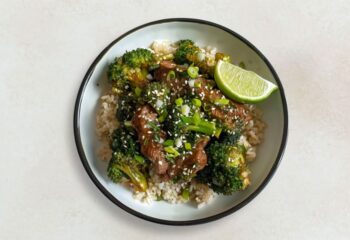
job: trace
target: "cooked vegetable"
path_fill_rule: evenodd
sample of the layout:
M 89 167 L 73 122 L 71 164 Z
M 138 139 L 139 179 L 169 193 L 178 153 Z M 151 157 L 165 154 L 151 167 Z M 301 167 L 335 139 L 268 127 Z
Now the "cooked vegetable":
M 146 191 L 148 186 L 146 178 L 144 174 L 140 171 L 139 166 L 139 162 L 135 159 L 131 157 L 120 152 L 114 152 L 110 161 L 107 169 L 108 175 L 112 181 L 118 183 L 122 180 L 123 176 L 126 176 L 139 191 Z
M 112 135 L 112 140 L 111 147 L 113 151 L 122 153 L 129 156 L 133 156 L 140 155 L 140 145 L 137 138 L 136 132 L 131 128 L 124 127 L 120 127 L 115 130 Z
M 130 92 L 126 94 L 120 94 L 119 97 L 117 112 L 116 114 L 117 118 L 120 122 L 129 121 L 130 121 L 133 116 L 137 106 L 138 100 L 135 96 L 135 95 Z
M 204 134 L 211 136 L 218 134 L 222 130 L 216 126 L 215 122 L 209 120 L 205 118 L 205 114 L 200 110 L 200 103 L 199 99 L 187 99 L 183 100 L 182 98 L 175 101 L 177 106 L 173 106 L 173 108 L 170 112 L 166 122 L 165 127 L 170 137 L 178 137 L 183 135 L 187 132 L 191 131 Z
M 167 107 L 169 106 L 170 102 L 170 91 L 166 85 L 158 82 L 152 82 L 147 85 L 147 86 L 144 92 L 144 101 L 151 105 L 156 111 L 159 115 L 159 116 L 163 116 L 163 118 L 165 118 L 167 114 Z
M 199 69 L 198 67 L 190 66 L 187 70 L 187 72 L 190 78 L 194 79 L 198 77 L 198 73 Z
M 193 79 L 198 76 L 198 71 L 208 74 L 211 76 L 213 76 L 216 63 L 220 60 L 227 62 L 230 62 L 230 56 L 223 53 L 216 53 L 215 58 L 211 58 L 207 57 L 203 51 L 191 40 L 185 39 L 187 40 L 182 40 L 178 41 L 178 47 L 174 55 L 174 59 L 176 63 L 181 64 L 193 64 L 197 66 L 190 66 L 187 71 L 189 77 Z
M 156 61 L 153 53 L 146 49 L 138 48 L 138 49 L 125 53 L 122 57 L 116 58 L 114 62 L 109 66 L 108 72 L 108 76 L 114 87 L 115 91 L 120 92 L 130 88 L 130 86 L 137 87 L 141 88 L 147 85 L 149 81 L 147 77 L 149 73 L 148 71 L 156 64 Z
M 192 40 L 185 39 L 187 40 L 182 40 L 178 41 L 178 48 L 175 53 L 174 56 L 174 58 L 175 62 L 179 64 L 190 63 L 198 62 L 198 53 L 200 53 L 200 48 L 196 46 Z
M 247 168 L 245 159 L 244 154 L 244 147 L 237 145 L 230 145 L 216 141 L 207 148 L 208 160 L 208 165 L 203 170 L 198 173 L 197 179 L 202 182 L 207 184 L 212 187 L 215 192 L 224 194 L 228 195 L 233 193 L 244 189 L 250 184 L 248 176 L 249 172 Z
M 135 68 L 144 68 L 146 69 L 150 67 L 153 65 L 155 60 L 152 52 L 146 49 L 138 48 L 138 49 L 127 52 L 123 55 L 123 62 L 130 67 Z
M 111 85 L 111 97 L 105 98 L 101 112 L 98 116 L 102 118 L 98 123 L 104 141 L 108 141 L 112 154 L 107 169 L 107 175 L 114 183 L 125 183 L 132 186 L 136 193 L 146 191 L 149 184 L 153 190 L 138 194 L 137 198 L 144 198 L 152 195 L 153 199 L 176 201 L 187 201 L 206 202 L 213 192 L 228 195 L 246 188 L 250 183 L 246 159 L 254 159 L 255 149 L 245 142 L 251 140 L 251 126 L 255 127 L 255 112 L 248 106 L 237 103 L 228 97 L 219 89 L 214 78 L 215 66 L 230 61 L 230 55 L 218 52 L 213 48 L 200 48 L 192 40 L 186 39 L 172 44 L 168 42 L 153 44 L 151 50 L 139 48 L 128 52 L 117 58 L 109 66 L 108 75 Z M 110 134 L 109 124 L 111 113 L 116 117 L 113 127 L 118 123 L 118 127 Z M 168 188 L 176 189 L 176 194 L 168 192 Z M 259 140 L 249 144 L 256 145 Z M 240 143 L 244 142 L 247 149 Z M 262 136 L 257 132 L 256 137 Z M 106 109 L 113 109 L 109 113 Z M 169 182 L 161 186 L 165 181 Z

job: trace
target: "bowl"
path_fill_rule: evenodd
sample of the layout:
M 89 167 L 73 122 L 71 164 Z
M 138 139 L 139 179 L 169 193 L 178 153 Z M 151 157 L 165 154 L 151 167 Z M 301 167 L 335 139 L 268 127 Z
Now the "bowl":
M 93 182 L 103 194 L 119 207 L 132 214 L 143 219 L 157 223 L 173 225 L 187 225 L 204 223 L 218 219 L 228 215 L 243 207 L 253 199 L 262 191 L 274 174 L 281 160 L 286 145 L 288 125 L 287 105 L 282 85 L 274 69 L 267 59 L 259 50 L 243 37 L 226 27 L 208 21 L 193 19 L 175 18 L 177 19 L 167 19 L 151 22 L 135 28 L 120 36 L 105 48 L 92 63 L 85 76 L 80 87 L 76 101 L 74 116 L 74 132 L 77 149 L 84 167 Z M 148 47 L 154 40 L 165 39 L 173 41 L 181 39 L 191 39 L 201 46 L 216 46 L 220 51 L 230 54 L 234 63 L 245 62 L 246 68 L 277 84 L 279 90 L 258 106 L 264 112 L 263 119 L 267 124 L 263 142 L 258 148 L 256 160 L 249 165 L 252 172 L 251 185 L 245 190 L 229 196 L 218 196 L 209 204 L 201 208 L 197 208 L 189 204 L 171 204 L 161 201 L 157 201 L 147 204 L 133 199 L 131 191 L 120 185 L 112 183 L 106 176 L 106 164 L 98 159 L 96 153 L 96 146 L 98 146 L 98 140 L 95 133 L 96 115 L 99 99 L 103 91 L 102 83 L 107 81 L 106 73 L 108 64 L 112 62 L 116 56 L 120 56 L 126 51 L 141 47 Z

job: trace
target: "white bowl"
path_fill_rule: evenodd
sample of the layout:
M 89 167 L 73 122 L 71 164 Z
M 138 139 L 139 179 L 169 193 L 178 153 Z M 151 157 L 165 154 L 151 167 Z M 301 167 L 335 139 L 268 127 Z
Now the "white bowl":
M 77 97 L 74 116 L 74 131 L 77 148 L 82 162 L 89 176 L 102 193 L 118 206 L 130 213 L 141 218 L 158 223 L 174 225 L 186 225 L 203 223 L 221 218 L 243 207 L 262 191 L 273 175 L 280 161 L 286 144 L 288 124 L 287 106 L 282 85 L 275 71 L 264 55 L 248 41 L 228 28 L 206 21 L 194 19 L 166 19 L 145 24 L 133 29 L 116 39 L 101 52 L 92 64 L 84 78 Z M 252 184 L 244 191 L 228 196 L 218 196 L 209 204 L 199 209 L 189 204 L 170 204 L 162 201 L 149 204 L 140 202 L 133 199 L 131 191 L 109 181 L 106 175 L 106 166 L 96 157 L 96 148 L 98 141 L 95 132 L 95 117 L 99 99 L 103 90 L 99 84 L 106 80 L 106 72 L 108 64 L 112 62 L 115 57 L 123 54 L 126 50 L 130 50 L 140 47 L 148 47 L 154 40 L 165 39 L 173 41 L 181 39 L 192 39 L 201 46 L 215 46 L 220 51 L 230 54 L 234 63 L 244 61 L 248 69 L 256 72 L 260 75 L 278 85 L 279 91 L 274 93 L 271 97 L 259 105 L 264 114 L 263 118 L 268 126 L 265 131 L 264 142 L 258 147 L 257 158 L 250 166 L 252 173 Z

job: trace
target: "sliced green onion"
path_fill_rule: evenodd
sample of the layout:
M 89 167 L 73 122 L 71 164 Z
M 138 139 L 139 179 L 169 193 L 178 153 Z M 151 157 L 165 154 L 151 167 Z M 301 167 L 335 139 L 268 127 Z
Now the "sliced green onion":
M 170 53 L 171 54 L 169 54 L 162 56 L 162 59 L 165 60 L 170 60 L 174 59 L 174 55 Z
M 124 121 L 124 125 L 127 127 L 131 127 L 132 126 L 132 122 L 130 121 Z
M 191 117 L 181 116 L 181 120 L 185 123 L 189 124 L 193 123 L 192 118 Z
M 158 120 L 160 123 L 164 122 L 168 114 L 167 110 L 164 110 L 160 116 L 159 115 Z
M 174 140 L 168 139 L 162 144 L 165 146 L 173 146 L 174 144 Z
M 219 138 L 222 131 L 222 128 L 216 128 L 215 132 L 214 133 L 215 137 L 218 138 Z
M 212 129 L 199 126 L 192 125 L 186 126 L 185 130 L 186 129 L 188 131 L 193 131 L 203 133 L 209 136 L 211 136 L 213 133 L 215 129 Z
M 215 100 L 215 104 L 218 105 L 225 105 L 229 104 L 230 100 L 228 99 L 222 98 L 224 99 L 221 99 Z
M 174 79 L 176 76 L 175 72 L 172 70 L 168 72 L 167 76 L 167 80 Z
M 186 201 L 188 201 L 190 197 L 190 193 L 188 189 L 185 189 L 181 192 L 183 193 L 181 194 L 183 199 Z
M 142 164 L 145 162 L 144 156 L 143 158 L 141 155 L 135 155 L 134 158 L 136 161 Z
M 200 114 L 197 112 L 195 112 L 193 116 L 193 121 L 195 125 L 198 125 L 200 123 L 201 119 Z
M 141 88 L 137 87 L 136 87 L 134 91 L 136 96 L 138 97 L 141 96 L 142 90 Z
M 202 103 L 200 99 L 194 98 L 193 100 L 192 98 L 192 103 L 197 107 L 201 107 Z
M 175 104 L 178 106 L 181 106 L 183 103 L 183 99 L 181 98 L 179 98 L 175 100 Z
M 198 73 L 199 69 L 198 67 L 190 66 L 187 70 L 187 72 L 190 77 L 190 78 L 194 79 L 198 77 Z
M 204 111 L 207 111 L 205 112 L 211 111 L 212 106 L 209 104 L 204 103 L 203 107 Z
M 200 88 L 201 86 L 201 82 L 197 81 L 194 83 L 194 87 L 196 88 Z
M 192 148 L 191 144 L 187 142 L 185 144 L 185 149 L 187 150 L 191 150 Z
M 170 156 L 175 156 L 173 157 L 179 156 L 179 152 L 172 146 L 168 146 L 163 149 L 168 153 L 172 155 Z

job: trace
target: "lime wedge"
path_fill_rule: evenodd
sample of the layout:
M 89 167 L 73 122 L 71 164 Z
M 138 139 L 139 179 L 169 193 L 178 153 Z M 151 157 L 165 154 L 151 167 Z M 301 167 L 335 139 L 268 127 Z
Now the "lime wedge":
M 261 77 L 254 72 L 245 70 L 241 68 L 230 63 L 224 62 L 220 60 L 217 64 L 215 70 L 215 80 L 220 90 L 228 97 L 236 101 L 243 103 L 255 103 L 260 102 L 264 100 L 269 97 L 272 92 L 278 89 L 276 85 Z

